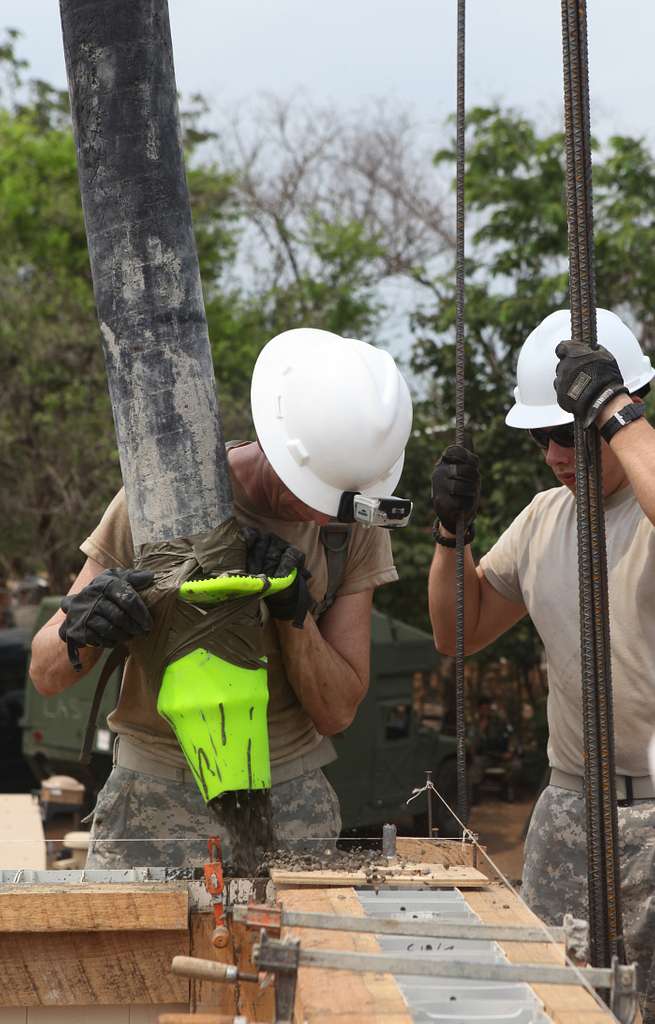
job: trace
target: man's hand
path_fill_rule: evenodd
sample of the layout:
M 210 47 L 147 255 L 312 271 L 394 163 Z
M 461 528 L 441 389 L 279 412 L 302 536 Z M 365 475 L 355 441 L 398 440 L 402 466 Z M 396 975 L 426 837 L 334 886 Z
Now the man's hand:
M 275 619 L 293 622 L 294 627 L 301 628 L 312 601 L 306 582 L 311 575 L 304 567 L 305 554 L 274 534 L 262 534 L 254 528 L 248 527 L 243 529 L 247 550 L 247 571 L 255 575 L 264 575 L 270 578 L 287 576 L 295 568 L 297 572 L 295 580 L 288 588 L 268 597 L 264 596 L 271 616 Z
M 80 665 L 79 648 L 87 646 L 112 648 L 139 634 L 147 633 L 152 627 L 152 619 L 147 607 L 137 592 L 151 586 L 154 581 L 154 574 L 148 570 L 120 570 L 108 569 L 99 574 L 82 590 L 63 599 L 60 606 L 67 616 L 59 629 L 59 637 L 67 644 L 70 661 L 76 669 Z
M 558 403 L 562 409 L 582 419 L 585 428 L 589 427 L 595 420 L 602 407 L 615 396 L 622 393 L 628 393 L 617 362 L 612 354 L 601 345 L 595 350 L 583 342 L 563 341 L 558 344 L 555 354 L 559 357 L 554 384 Z
M 449 445 L 436 465 L 432 475 L 432 500 L 434 509 L 439 521 L 450 534 L 455 534 L 458 518 L 463 517 L 465 532 L 471 527 L 477 513 L 480 497 L 480 476 L 478 455 L 461 445 Z

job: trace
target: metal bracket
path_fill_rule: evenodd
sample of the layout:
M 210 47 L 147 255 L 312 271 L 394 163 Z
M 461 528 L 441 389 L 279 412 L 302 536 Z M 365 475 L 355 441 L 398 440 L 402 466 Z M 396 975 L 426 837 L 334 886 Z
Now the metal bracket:
M 631 1024 L 635 1021 L 638 1005 L 636 969 L 636 964 L 626 965 L 621 964 L 616 956 L 612 958 L 612 974 L 610 990 L 610 1008 L 621 1024 Z
M 276 1024 L 286 1024 L 292 1022 L 300 958 L 300 939 L 289 939 L 282 941 L 270 939 L 265 930 L 262 930 L 259 942 L 253 946 L 252 958 L 259 971 L 271 972 L 275 974 L 275 1000 Z

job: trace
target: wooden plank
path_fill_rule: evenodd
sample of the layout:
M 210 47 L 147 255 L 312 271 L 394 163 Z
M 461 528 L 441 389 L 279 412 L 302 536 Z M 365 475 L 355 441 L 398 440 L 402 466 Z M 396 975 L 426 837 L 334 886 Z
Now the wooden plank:
M 459 840 L 435 839 L 408 837 L 398 837 L 396 843 L 398 856 L 426 864 L 456 865 L 476 867 L 479 854 L 478 850 L 471 842 L 464 843 Z
M 607 1024 L 614 1019 L 609 1011 L 605 1012 L 600 1008 L 591 994 L 582 986 L 569 986 L 533 984 L 532 989 L 544 1005 L 545 1012 L 550 1016 L 554 1024 L 601 1024 Z M 509 891 L 499 886 L 489 888 L 485 891 L 465 893 L 466 902 L 485 924 L 541 924 L 540 919 Z M 555 964 L 562 965 L 565 961 L 563 944 L 546 941 L 542 943 L 510 942 L 499 943 L 510 963 Z
M 218 984 L 207 981 L 193 980 L 191 984 L 191 1010 L 207 1013 L 240 1014 L 250 1019 L 265 1022 L 274 1021 L 274 987 L 270 986 L 263 990 L 254 982 L 241 982 L 237 984 Z M 257 973 L 251 958 L 252 947 L 258 936 L 257 932 L 250 931 L 243 925 L 228 920 L 230 938 L 227 947 L 215 948 L 211 943 L 211 935 L 214 928 L 214 918 L 212 913 L 194 913 L 191 917 L 191 955 L 223 963 L 236 964 L 244 971 Z
M 339 1024 L 410 1024 L 412 1020 L 401 992 L 394 978 L 388 974 L 360 973 L 339 971 L 337 978 L 332 971 L 314 968 L 300 968 L 294 1019 L 294 1024 L 326 1024 L 333 1020 Z M 286 910 L 363 916 L 363 909 L 352 888 L 313 891 L 288 889 L 280 893 L 278 897 Z M 344 951 L 379 952 L 380 948 L 374 936 L 368 934 L 304 929 L 283 929 L 283 936 L 290 935 L 300 937 L 304 948 L 324 948 Z
M 10 1007 L 155 1004 L 188 1004 L 189 982 L 170 973 L 170 965 L 174 955 L 189 955 L 189 931 L 73 932 L 25 932 L 0 935 L 0 1005 Z
M 234 1019 L 234 1015 L 214 1014 L 208 1014 L 166 1013 L 159 1016 L 159 1024 L 233 1024 Z M 254 1021 L 250 1024 L 257 1024 Z
M 42 870 L 46 868 L 46 844 L 38 801 L 30 794 L 0 794 L 0 869 L 16 869 L 20 868 Z
M 216 1013 L 236 1015 L 236 987 L 231 984 L 217 984 L 206 981 L 193 979 L 190 983 L 190 1009 L 197 1013 L 212 1011 Z M 234 964 L 232 944 L 218 950 L 211 943 L 211 935 L 215 925 L 213 913 L 193 913 L 191 917 L 190 930 L 190 955 L 204 959 L 210 959 L 221 963 Z
M 487 884 L 488 880 L 484 874 L 474 867 L 454 865 L 434 864 L 407 864 L 402 867 L 388 866 L 376 867 L 370 871 L 289 871 L 278 869 L 271 869 L 271 877 L 276 887 L 288 886 L 292 887 L 307 886 L 318 888 L 334 886 L 339 888 L 366 885 L 406 887 L 411 886 L 424 886 L 440 888 L 462 888 L 479 887 Z
M 185 885 L 148 883 L 143 885 L 134 884 L 70 885 L 0 886 L 0 932 L 34 932 L 51 931 L 58 932 L 141 931 L 152 930 L 167 931 L 186 930 L 188 926 L 188 890 Z

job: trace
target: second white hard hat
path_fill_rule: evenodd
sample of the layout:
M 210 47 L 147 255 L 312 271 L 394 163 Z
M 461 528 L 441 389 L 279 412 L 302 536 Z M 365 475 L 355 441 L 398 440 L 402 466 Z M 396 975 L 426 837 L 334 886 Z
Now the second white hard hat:
M 563 410 L 557 402 L 554 381 L 558 360 L 555 350 L 559 342 L 572 338 L 570 310 L 565 309 L 554 312 L 544 319 L 530 334 L 520 350 L 517 365 L 517 384 L 514 390 L 515 402 L 506 417 L 506 423 L 512 427 L 533 428 L 556 426 L 574 421 L 573 415 Z M 616 359 L 629 392 L 633 393 L 650 381 L 655 375 L 650 359 L 644 354 L 634 334 L 617 315 L 606 309 L 597 308 L 597 341 L 611 352 Z
M 257 437 L 265 455 L 286 487 L 312 509 L 336 517 L 342 493 L 348 490 L 376 497 L 391 497 L 401 475 L 405 448 L 412 425 L 412 405 L 408 387 L 390 354 L 371 345 L 318 329 L 302 328 L 285 331 L 268 342 L 259 355 L 252 375 L 251 406 Z

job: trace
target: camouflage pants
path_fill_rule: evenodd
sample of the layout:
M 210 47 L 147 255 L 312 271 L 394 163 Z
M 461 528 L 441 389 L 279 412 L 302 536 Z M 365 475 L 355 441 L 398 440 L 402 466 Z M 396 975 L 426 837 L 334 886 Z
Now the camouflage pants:
M 531 909 L 548 924 L 561 924 L 565 911 L 587 920 L 586 818 L 583 795 L 549 785 L 542 794 L 534 810 L 525 845 L 522 894 Z M 638 966 L 638 984 L 645 1024 L 655 1024 L 655 800 L 639 800 L 632 807 L 618 807 L 622 899 L 625 942 L 628 962 L 636 961 Z
M 217 834 L 221 837 L 224 861 L 230 860 L 230 835 L 206 806 L 195 784 L 158 778 L 115 765 L 99 796 L 94 813 L 87 863 L 87 868 L 118 869 L 146 866 L 183 867 L 203 864 L 207 859 L 207 838 Z M 320 769 L 273 786 L 271 794 L 273 828 L 277 844 L 316 852 L 316 839 L 338 837 L 341 826 L 339 802 L 333 789 Z

